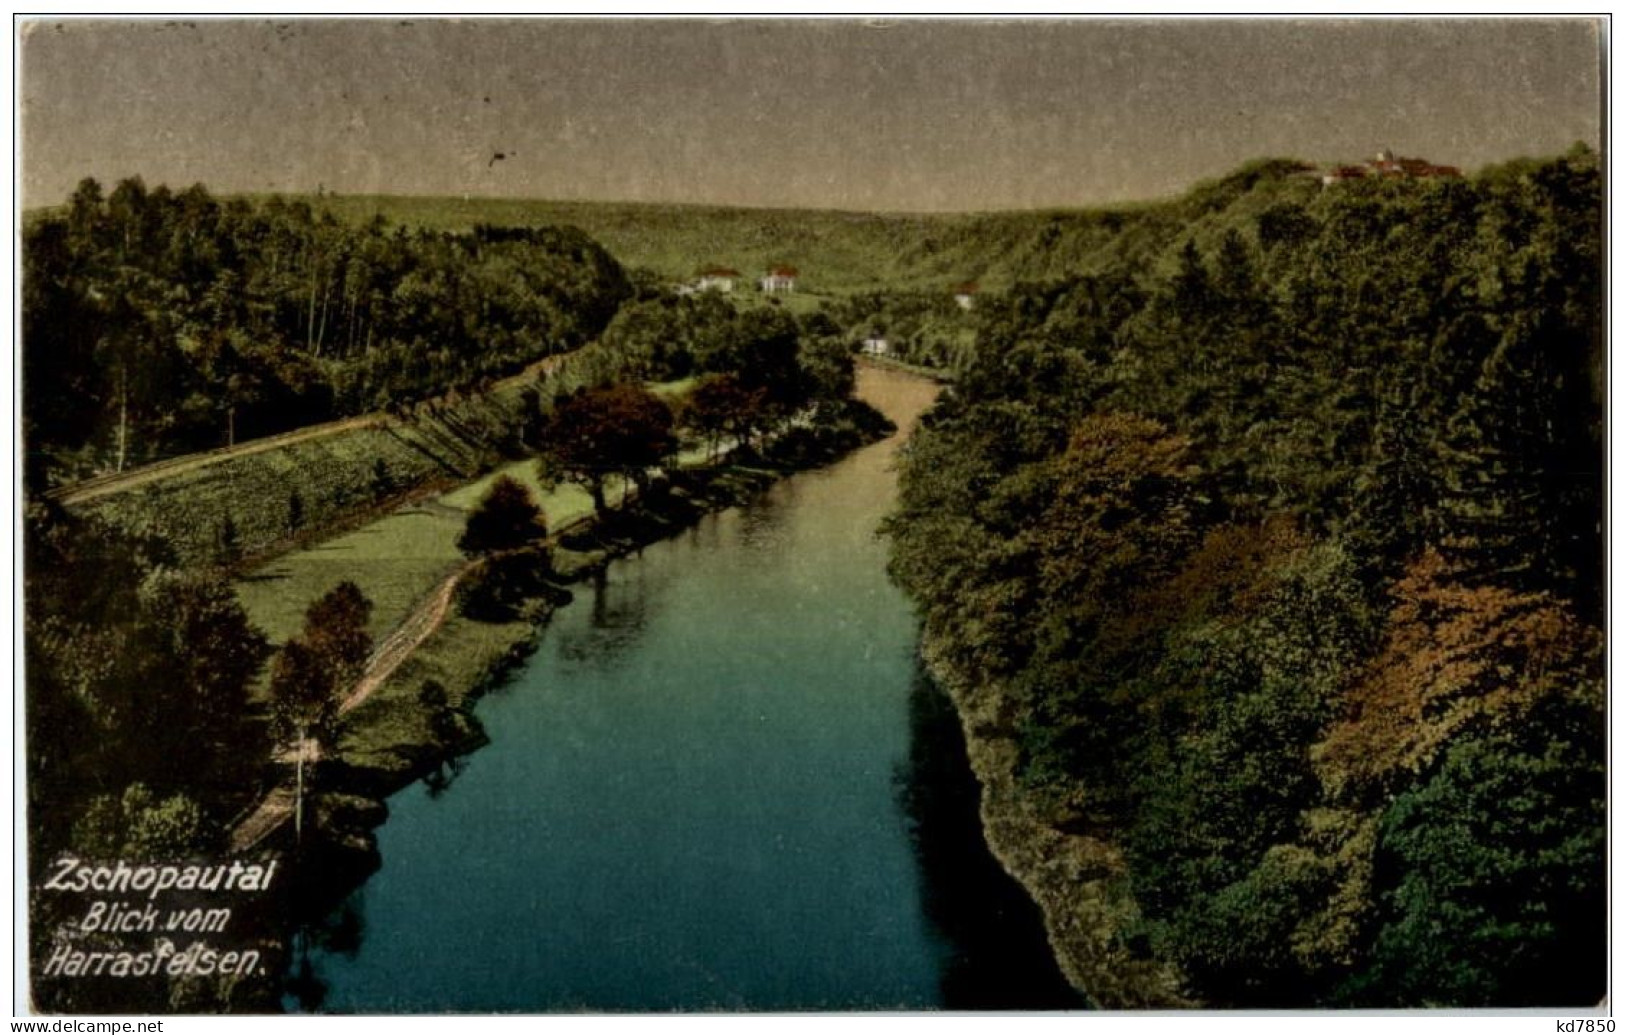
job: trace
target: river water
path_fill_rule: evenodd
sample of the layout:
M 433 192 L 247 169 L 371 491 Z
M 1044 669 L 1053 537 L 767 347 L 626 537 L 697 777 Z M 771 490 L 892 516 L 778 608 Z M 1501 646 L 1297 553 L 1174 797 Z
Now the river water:
M 916 664 L 917 625 L 907 599 L 885 577 L 886 548 L 874 531 L 894 499 L 893 455 L 906 430 L 934 398 L 937 386 L 902 373 L 862 367 L 858 392 L 905 430 L 828 468 L 781 481 L 748 506 L 709 516 L 688 532 L 615 563 L 555 615 L 535 656 L 477 708 L 492 743 L 462 761 L 451 778 L 396 794 L 378 840 L 384 865 L 310 940 L 313 986 L 303 1006 L 332 1012 L 1010 1009 L 1077 1006 L 1049 956 L 1036 910 L 987 854 L 976 819 L 976 791 L 953 710 Z

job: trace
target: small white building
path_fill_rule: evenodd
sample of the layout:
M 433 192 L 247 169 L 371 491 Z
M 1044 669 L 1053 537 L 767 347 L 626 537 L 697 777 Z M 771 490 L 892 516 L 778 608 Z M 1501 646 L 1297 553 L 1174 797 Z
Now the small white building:
M 777 266 L 770 269 L 760 281 L 760 287 L 762 291 L 767 293 L 786 292 L 793 292 L 798 274 L 797 268 L 790 266 Z
M 701 270 L 693 284 L 694 290 L 699 291 L 711 290 L 723 293 L 731 292 L 734 288 L 735 283 L 741 275 L 738 271 L 729 268 L 712 266 Z
M 886 356 L 890 354 L 890 346 L 888 340 L 884 337 L 875 336 L 865 339 L 862 343 L 862 352 L 867 355 Z
M 973 308 L 979 288 L 978 284 L 974 282 L 966 282 L 953 287 L 953 293 L 956 304 L 963 310 L 969 310 Z

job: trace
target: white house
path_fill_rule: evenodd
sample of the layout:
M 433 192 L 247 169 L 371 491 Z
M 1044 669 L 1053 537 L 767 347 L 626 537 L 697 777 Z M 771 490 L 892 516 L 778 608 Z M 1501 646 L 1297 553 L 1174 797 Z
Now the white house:
M 742 275 L 736 270 L 723 267 L 712 266 L 701 270 L 693 285 L 694 289 L 698 291 L 711 290 L 726 293 L 733 291 L 735 281 Z
M 760 287 L 763 292 L 771 293 L 780 292 L 793 292 L 798 274 L 797 268 L 790 266 L 774 266 L 760 281 Z
M 956 304 L 963 310 L 969 310 L 973 308 L 979 288 L 978 284 L 974 282 L 967 282 L 954 286 L 953 291 Z
M 862 343 L 862 352 L 867 355 L 886 356 L 890 354 L 890 347 L 887 338 L 877 336 L 865 339 Z

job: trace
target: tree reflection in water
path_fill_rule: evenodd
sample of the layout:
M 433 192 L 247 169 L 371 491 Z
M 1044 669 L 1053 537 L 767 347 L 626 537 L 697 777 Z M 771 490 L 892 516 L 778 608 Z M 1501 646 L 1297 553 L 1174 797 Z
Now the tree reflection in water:
M 294 936 L 295 946 L 293 964 L 286 979 L 283 1007 L 289 1013 L 316 1013 L 321 1011 L 326 1001 L 330 986 L 320 978 L 312 961 L 313 949 L 318 957 L 336 955 L 354 959 L 359 952 L 365 936 L 365 921 L 362 912 L 364 894 L 348 896 L 341 905 L 319 917 L 302 921 Z

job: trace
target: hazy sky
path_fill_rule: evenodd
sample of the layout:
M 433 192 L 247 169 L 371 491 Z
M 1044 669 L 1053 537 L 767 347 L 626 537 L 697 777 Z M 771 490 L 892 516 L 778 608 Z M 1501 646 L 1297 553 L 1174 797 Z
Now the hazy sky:
M 203 182 L 215 192 L 278 190 L 522 196 L 898 210 L 981 209 L 1101 203 L 1166 195 L 1262 155 L 1350 161 L 1384 148 L 1470 169 L 1505 158 L 1562 151 L 1577 140 L 1600 143 L 1599 24 L 1585 21 L 896 21 L 388 21 L 25 22 L 21 49 L 22 159 L 25 205 L 58 203 L 87 174 L 108 183 L 139 173 L 149 185 Z

